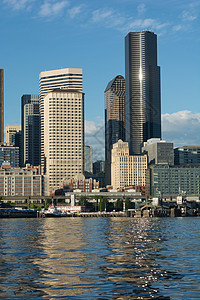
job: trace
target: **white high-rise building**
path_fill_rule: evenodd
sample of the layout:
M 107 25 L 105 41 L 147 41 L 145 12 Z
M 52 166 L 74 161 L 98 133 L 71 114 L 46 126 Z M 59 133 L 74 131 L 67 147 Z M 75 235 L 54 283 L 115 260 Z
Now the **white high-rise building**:
M 113 148 L 111 151 L 111 184 L 114 189 L 120 189 L 129 186 L 146 186 L 146 179 L 145 174 L 146 176 L 147 162 L 147 155 L 129 155 L 129 149 L 128 142 L 124 142 L 120 139 L 117 143 L 113 144 Z
M 71 179 L 78 174 L 83 174 L 84 170 L 84 94 L 80 91 L 73 89 L 56 89 L 44 96 L 44 156 L 46 163 L 46 172 L 48 179 L 48 193 L 51 194 L 54 190 L 59 188 L 64 179 Z
M 44 153 L 44 98 L 47 93 L 50 92 L 55 89 L 70 89 L 77 90 L 81 92 L 82 92 L 82 69 L 78 68 L 63 68 L 65 69 L 61 69 L 41 72 L 39 76 L 39 88 L 40 106 L 40 110 L 41 132 L 41 165 L 44 169 L 45 172 Z

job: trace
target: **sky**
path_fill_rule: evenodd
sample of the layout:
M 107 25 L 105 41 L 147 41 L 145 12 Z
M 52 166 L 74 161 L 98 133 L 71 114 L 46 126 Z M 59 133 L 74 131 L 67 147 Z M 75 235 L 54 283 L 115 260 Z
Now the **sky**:
M 21 95 L 26 94 L 39 94 L 39 75 L 41 71 L 63 68 L 83 68 L 83 91 L 85 95 L 85 143 L 93 146 L 93 160 L 104 158 L 104 91 L 109 81 L 118 75 L 125 75 L 125 68 L 124 39 L 128 32 L 133 31 L 152 30 L 158 37 L 158 64 L 161 68 L 161 96 L 162 118 L 162 137 L 176 146 L 189 145 L 200 145 L 200 55 L 200 0 L 143 0 L 100 0 L 0 0 L 0 68 L 4 69 L 5 100 L 5 126 L 20 124 L 20 112 Z

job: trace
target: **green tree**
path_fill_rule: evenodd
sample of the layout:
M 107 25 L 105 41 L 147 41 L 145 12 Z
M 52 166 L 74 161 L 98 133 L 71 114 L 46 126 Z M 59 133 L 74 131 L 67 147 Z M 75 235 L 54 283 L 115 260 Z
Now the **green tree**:
M 131 200 L 128 198 L 126 198 L 125 201 L 125 210 L 127 210 L 131 208 L 132 206 Z
M 36 207 L 37 206 L 33 203 L 32 202 L 29 206 L 30 209 L 35 209 Z
M 88 206 L 88 202 L 85 196 L 81 196 L 78 203 L 80 207 L 81 206 L 86 206 L 84 207 Z
M 102 196 L 98 197 L 100 198 L 100 207 L 99 208 L 101 212 L 107 210 L 108 206 L 108 202 L 109 204 L 107 197 Z
M 123 201 L 121 199 L 117 199 L 117 201 L 115 203 L 115 210 L 118 211 L 122 211 L 123 209 Z
M 37 211 L 38 209 L 40 211 L 42 207 L 40 206 L 42 205 L 38 205 L 37 207 Z
M 48 209 L 50 205 L 49 203 L 46 203 L 44 207 L 46 209 Z

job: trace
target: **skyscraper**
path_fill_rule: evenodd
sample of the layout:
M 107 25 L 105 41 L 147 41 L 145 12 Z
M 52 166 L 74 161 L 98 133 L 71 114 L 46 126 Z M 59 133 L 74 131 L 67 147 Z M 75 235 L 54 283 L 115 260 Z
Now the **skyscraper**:
M 0 143 L 3 143 L 4 141 L 4 88 L 3 69 L 0 69 Z
M 74 89 L 56 89 L 44 96 L 44 155 L 46 163 L 46 173 L 48 177 L 48 193 L 52 193 L 54 190 L 59 188 L 64 179 L 68 180 L 79 174 L 83 174 L 84 170 L 84 94 L 81 92 Z
M 151 138 L 161 138 L 161 116 L 160 83 L 160 68 L 157 64 L 157 37 L 153 32 L 147 31 L 143 31 L 141 32 L 132 32 L 128 33 L 125 39 L 125 75 L 126 85 L 125 108 L 125 130 L 126 140 L 129 144 L 131 154 L 140 154 L 143 143 L 144 142 Z
M 39 96 L 37 95 L 23 95 L 21 99 L 21 112 L 22 120 L 21 118 L 22 132 L 22 150 L 20 153 L 21 157 L 20 158 L 20 165 L 23 166 L 27 163 L 29 163 L 35 166 L 39 165 L 40 163 L 40 126 L 39 103 Z
M 65 69 L 61 69 L 41 72 L 39 76 L 39 90 L 40 108 L 41 136 L 41 165 L 45 172 L 44 148 L 44 98 L 47 93 L 52 91 L 53 90 L 58 88 L 63 89 L 74 89 L 79 91 L 82 92 L 82 69 L 76 68 L 63 68 Z
M 105 99 L 105 173 L 106 177 L 105 179 L 107 185 L 111 184 L 111 153 L 112 145 L 120 139 L 124 141 L 125 137 L 125 127 L 124 123 L 125 119 L 124 109 L 125 93 L 125 80 L 123 76 L 119 75 L 113 79 L 109 82 L 104 93 Z

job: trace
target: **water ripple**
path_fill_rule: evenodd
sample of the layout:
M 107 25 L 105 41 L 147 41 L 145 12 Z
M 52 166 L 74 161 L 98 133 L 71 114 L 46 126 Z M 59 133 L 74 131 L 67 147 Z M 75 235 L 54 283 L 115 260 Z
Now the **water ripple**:
M 200 218 L 168 218 L 158 219 L 144 218 L 140 219 L 122 218 L 64 218 L 60 219 L 24 219 L 0 220 L 0 298 L 7 299 L 84 299 L 167 299 L 200 299 L 200 264 L 199 260 L 200 246 L 200 234 L 199 230 Z

